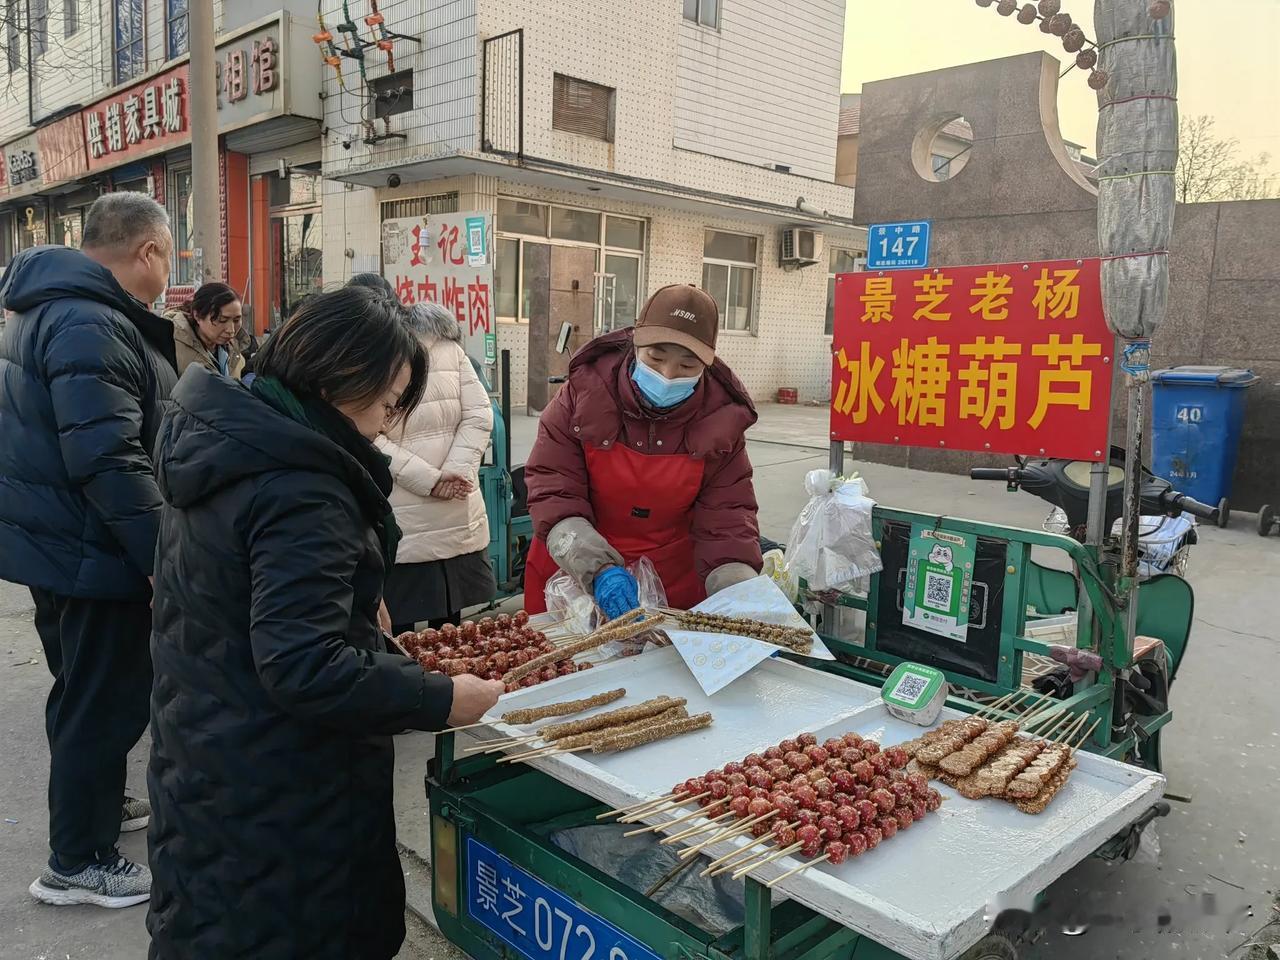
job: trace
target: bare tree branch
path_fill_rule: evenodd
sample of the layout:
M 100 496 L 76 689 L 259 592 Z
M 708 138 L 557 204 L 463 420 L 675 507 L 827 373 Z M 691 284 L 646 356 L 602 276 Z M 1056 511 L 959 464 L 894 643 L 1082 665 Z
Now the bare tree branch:
M 1280 175 L 1269 169 L 1270 156 L 1264 153 L 1250 160 L 1239 157 L 1239 141 L 1234 138 L 1223 138 L 1216 135 L 1214 118 L 1206 115 L 1181 118 L 1179 132 L 1179 155 L 1176 168 L 1176 198 L 1181 203 L 1198 203 L 1233 200 L 1263 199 L 1280 196 Z

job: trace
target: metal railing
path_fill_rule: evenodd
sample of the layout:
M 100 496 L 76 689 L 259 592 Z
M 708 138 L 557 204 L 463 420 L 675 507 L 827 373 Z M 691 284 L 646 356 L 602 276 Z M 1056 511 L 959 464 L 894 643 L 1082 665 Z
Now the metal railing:
M 486 152 L 524 157 L 524 89 L 523 85 L 524 63 L 523 29 L 517 29 L 483 40 L 481 90 L 481 149 Z

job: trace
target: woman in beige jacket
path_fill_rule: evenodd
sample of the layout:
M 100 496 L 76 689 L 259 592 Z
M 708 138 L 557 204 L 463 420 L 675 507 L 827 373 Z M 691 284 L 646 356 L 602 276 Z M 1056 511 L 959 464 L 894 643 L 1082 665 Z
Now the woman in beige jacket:
M 163 316 L 173 324 L 177 367 L 180 376 L 192 363 L 201 365 L 213 372 L 239 380 L 244 369 L 245 361 L 238 342 L 243 322 L 243 309 L 239 293 L 223 282 L 208 282 L 197 289 L 190 300 L 177 307 L 166 310 Z
M 420 304 L 409 310 L 414 329 L 428 350 L 428 379 L 423 401 L 398 425 L 378 440 L 378 448 L 391 458 L 391 471 L 395 484 L 390 500 L 403 535 L 397 554 L 397 563 L 388 574 L 384 595 L 397 635 L 421 621 L 456 622 L 463 608 L 491 601 L 497 588 L 488 559 L 489 531 L 483 498 L 478 485 L 478 471 L 492 431 L 493 417 L 489 395 L 464 351 L 460 326 L 450 313 L 436 304 Z

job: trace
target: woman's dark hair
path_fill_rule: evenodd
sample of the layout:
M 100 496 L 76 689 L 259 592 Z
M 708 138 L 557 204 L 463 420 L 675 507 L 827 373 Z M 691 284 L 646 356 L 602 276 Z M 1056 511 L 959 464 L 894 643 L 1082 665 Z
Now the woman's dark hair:
M 229 304 L 241 300 L 240 295 L 227 284 L 219 282 L 208 282 L 199 287 L 189 301 L 181 305 L 180 309 L 191 320 L 198 318 L 207 318 L 220 315 L 222 309 Z
M 396 299 L 395 291 L 390 282 L 380 275 L 369 272 L 363 272 L 352 276 L 346 286 L 362 287 L 374 290 L 394 299 Z
M 310 296 L 269 338 L 254 360 L 258 376 L 276 378 L 297 395 L 327 400 L 330 404 L 372 402 L 383 394 L 403 364 L 410 365 L 410 380 L 396 407 L 398 417 L 416 408 L 426 386 L 427 362 L 426 352 L 408 324 L 404 309 L 393 299 L 361 286 L 350 286 Z

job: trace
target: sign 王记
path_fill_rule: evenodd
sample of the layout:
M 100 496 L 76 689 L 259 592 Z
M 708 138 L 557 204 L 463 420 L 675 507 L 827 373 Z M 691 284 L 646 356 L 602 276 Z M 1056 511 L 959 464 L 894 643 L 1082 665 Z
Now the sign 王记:
M 1098 259 L 841 274 L 836 278 L 831 419 L 831 439 L 996 453 L 1035 454 L 1098 461 L 1106 454 L 1114 340 L 1102 313 Z
M 493 342 L 485 339 L 496 334 L 492 304 L 493 266 L 483 258 L 474 264 L 469 254 L 471 230 L 478 229 L 483 237 L 489 233 L 490 214 L 470 212 L 390 219 L 382 223 L 382 253 L 383 275 L 392 285 L 403 304 L 437 303 L 449 310 L 461 324 L 464 346 L 468 355 L 481 363 L 492 363 Z

